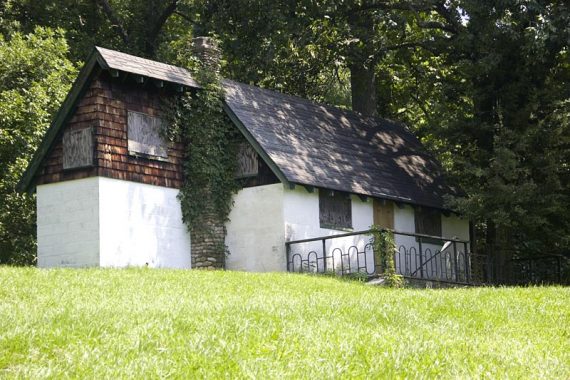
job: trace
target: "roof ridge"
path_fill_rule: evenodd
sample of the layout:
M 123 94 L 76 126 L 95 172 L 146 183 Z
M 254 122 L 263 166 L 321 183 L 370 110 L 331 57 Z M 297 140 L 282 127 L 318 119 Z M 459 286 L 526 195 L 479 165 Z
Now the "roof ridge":
M 223 78 L 224 81 L 231 82 L 240 85 L 249 87 L 258 90 L 273 93 L 277 95 L 286 97 L 307 103 L 313 106 L 320 106 L 336 110 L 346 114 L 353 115 L 364 121 L 371 120 L 379 122 L 387 122 L 396 126 L 400 126 L 407 130 L 408 130 L 407 126 L 403 123 L 389 118 L 378 116 L 367 116 L 353 110 L 339 107 L 334 105 L 312 100 L 299 96 L 280 91 L 276 89 L 262 87 L 241 82 L 227 78 Z
M 387 122 L 396 126 L 399 126 L 407 130 L 405 124 L 391 119 L 379 116 L 366 116 L 356 111 L 339 107 L 334 105 L 316 101 L 299 96 L 280 91 L 276 89 L 262 87 L 241 82 L 228 78 L 222 78 L 222 81 L 234 83 L 241 86 L 246 86 L 256 90 L 268 92 L 272 93 L 276 95 L 283 96 L 305 103 L 312 106 L 318 106 L 336 110 L 348 115 L 356 117 L 362 121 L 367 121 L 372 120 L 381 123 Z M 114 54 L 116 53 L 141 60 L 157 63 L 181 70 L 183 70 L 187 72 L 192 80 L 193 80 L 190 70 L 184 67 L 152 59 L 137 56 L 132 54 L 126 53 L 116 50 L 98 46 L 94 47 L 98 50 L 104 50 Z

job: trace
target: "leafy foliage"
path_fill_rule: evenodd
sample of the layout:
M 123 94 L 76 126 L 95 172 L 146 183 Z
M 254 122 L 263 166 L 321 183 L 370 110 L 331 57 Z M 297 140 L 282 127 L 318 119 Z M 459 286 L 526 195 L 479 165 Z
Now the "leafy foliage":
M 219 37 L 224 56 L 222 73 L 231 78 L 343 107 L 354 107 L 355 99 L 375 100 L 375 108 L 381 116 L 404 121 L 440 159 L 451 183 L 462 188 L 466 196 L 449 200 L 449 204 L 476 222 L 478 250 L 493 254 L 505 248 L 512 248 L 524 254 L 561 253 L 570 251 L 570 125 L 570 53 L 568 48 L 570 13 L 567 2 L 552 0 L 460 1 L 426 0 L 383 1 L 289 0 L 243 0 L 225 1 L 203 0 L 57 0 L 46 2 L 27 0 L 8 0 L 0 3 L 0 32 L 5 36 L 20 32 L 31 33 L 38 24 L 66 29 L 74 61 L 84 58 L 94 43 L 172 62 L 182 62 L 189 42 L 194 35 L 211 35 Z
M 403 287 L 404 283 L 403 277 L 396 273 L 394 257 L 396 250 L 396 246 L 394 238 L 394 234 L 390 231 L 375 225 L 371 226 L 373 250 L 375 254 L 375 259 L 379 261 L 375 264 L 379 269 L 380 274 L 384 277 L 388 286 L 398 288 Z
M 183 141 L 185 150 L 184 171 L 185 180 L 179 196 L 181 203 L 183 219 L 190 231 L 203 231 L 210 232 L 210 226 L 205 223 L 213 213 L 216 219 L 222 223 L 226 221 L 233 205 L 232 197 L 239 187 L 235 178 L 237 149 L 237 131 L 223 109 L 223 91 L 220 84 L 219 72 L 204 65 L 191 56 L 185 65 L 192 69 L 196 79 L 202 88 L 176 99 L 173 113 L 171 104 L 167 105 L 165 112 L 171 118 L 169 134 L 172 139 Z
M 67 58 L 68 48 L 62 30 L 53 30 L 37 27 L 33 33 L 25 35 L 18 33 L 11 35 L 8 41 L 0 38 L 0 121 L 0 218 L 0 263 L 33 263 L 35 256 L 35 196 L 16 192 L 15 187 L 43 136 L 55 111 L 64 98 L 76 73 L 76 68 Z

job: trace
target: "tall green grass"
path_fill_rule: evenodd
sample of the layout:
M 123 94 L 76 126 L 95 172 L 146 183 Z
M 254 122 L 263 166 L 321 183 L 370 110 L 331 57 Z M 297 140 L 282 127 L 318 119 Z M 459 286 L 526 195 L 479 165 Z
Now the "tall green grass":
M 570 289 L 559 287 L 454 289 L 438 290 L 386 289 L 369 287 L 356 283 L 302 275 L 132 269 L 124 270 L 45 270 L 0 267 L 0 378 L 307 378 L 505 378 L 570 379 Z

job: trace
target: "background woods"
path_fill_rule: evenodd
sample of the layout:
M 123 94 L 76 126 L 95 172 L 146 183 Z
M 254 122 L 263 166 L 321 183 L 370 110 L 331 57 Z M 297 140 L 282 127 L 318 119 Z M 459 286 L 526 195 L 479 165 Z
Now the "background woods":
M 222 76 L 319 101 L 405 122 L 440 159 L 452 182 L 462 188 L 466 195 L 448 202 L 475 221 L 477 249 L 495 255 L 498 265 L 506 262 L 514 250 L 522 255 L 569 252 L 570 240 L 570 48 L 570 9 L 565 1 L 496 1 L 464 0 L 451 2 L 431 0 L 398 1 L 270 0 L 180 0 L 166 1 L 144 0 L 5 0 L 0 3 L 0 238 L 0 261 L 5 262 L 32 262 L 34 233 L 33 197 L 15 193 L 14 187 L 77 72 L 77 68 L 95 44 L 171 63 L 185 62 L 191 37 L 211 34 L 219 39 L 223 53 Z

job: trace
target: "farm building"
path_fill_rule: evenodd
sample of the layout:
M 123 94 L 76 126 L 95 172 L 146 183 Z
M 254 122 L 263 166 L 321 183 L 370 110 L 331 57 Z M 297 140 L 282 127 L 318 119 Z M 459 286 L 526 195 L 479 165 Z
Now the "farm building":
M 457 280 L 460 272 L 468 272 L 467 257 L 470 234 L 469 223 L 444 207 L 444 195 L 455 193 L 445 182 L 438 164 L 426 151 L 416 137 L 401 124 L 380 118 L 364 117 L 357 113 L 224 79 L 225 111 L 245 139 L 237 159 L 240 164 L 238 176 L 246 178 L 244 187 L 235 195 L 225 240 L 229 253 L 225 258 L 210 257 L 202 243 L 193 242 L 182 220 L 178 194 L 183 181 L 182 167 L 183 151 L 181 144 L 165 142 L 160 133 L 162 99 L 199 87 L 186 69 L 97 47 L 86 63 L 21 181 L 20 188 L 37 193 L 38 267 L 73 267 L 96 266 L 113 267 L 142 266 L 178 268 L 211 267 L 250 271 L 325 270 L 375 272 L 374 256 L 366 232 L 372 224 L 396 230 L 396 261 L 401 274 L 437 277 L 450 276 Z

